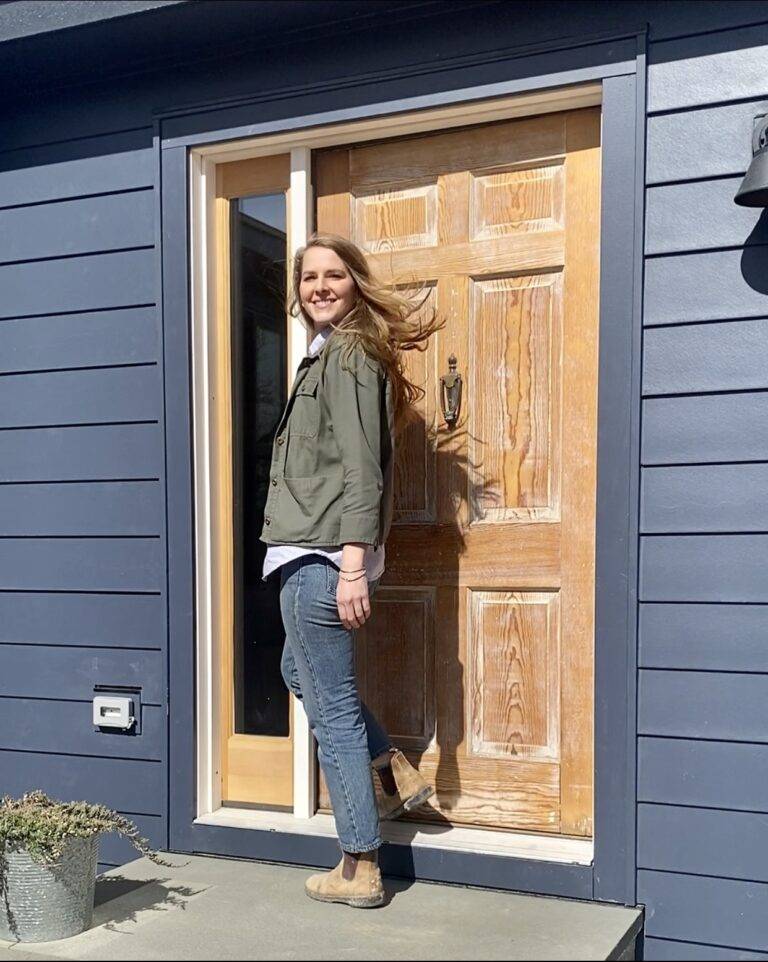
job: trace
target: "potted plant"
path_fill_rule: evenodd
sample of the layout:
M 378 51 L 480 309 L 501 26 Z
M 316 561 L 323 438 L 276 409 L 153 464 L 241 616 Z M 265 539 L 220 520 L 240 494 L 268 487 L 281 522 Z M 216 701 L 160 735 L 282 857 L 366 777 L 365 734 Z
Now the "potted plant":
M 173 867 L 153 851 L 133 822 L 104 806 L 81 801 L 61 802 L 50 798 L 41 791 L 32 791 L 17 800 L 7 796 L 0 800 L 0 938 L 22 942 L 41 942 L 71 937 L 87 929 L 92 923 L 99 838 L 102 834 L 116 832 L 129 840 L 140 853 L 158 864 Z

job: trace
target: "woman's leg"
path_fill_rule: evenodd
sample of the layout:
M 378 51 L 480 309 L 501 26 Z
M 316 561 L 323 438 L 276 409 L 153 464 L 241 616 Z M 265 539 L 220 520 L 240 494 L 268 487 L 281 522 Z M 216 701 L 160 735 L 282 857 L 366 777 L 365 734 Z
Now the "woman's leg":
M 366 727 L 368 748 L 371 760 L 381 759 L 394 749 L 389 736 L 361 698 L 360 704 Z M 286 634 L 281 660 L 281 673 L 286 686 L 299 700 L 303 701 L 301 685 L 290 636 Z M 370 585 L 370 597 L 375 592 L 379 579 L 377 579 Z
M 367 730 L 357 689 L 354 667 L 354 634 L 342 625 L 329 585 L 325 564 L 312 556 L 305 556 L 287 564 L 281 579 L 280 601 L 287 642 L 292 650 L 284 661 L 289 680 L 296 676 L 309 723 L 318 744 L 318 757 L 327 782 L 341 847 L 346 852 L 369 852 L 381 846 L 377 806 L 373 786 Z M 295 670 L 290 670 L 291 653 Z

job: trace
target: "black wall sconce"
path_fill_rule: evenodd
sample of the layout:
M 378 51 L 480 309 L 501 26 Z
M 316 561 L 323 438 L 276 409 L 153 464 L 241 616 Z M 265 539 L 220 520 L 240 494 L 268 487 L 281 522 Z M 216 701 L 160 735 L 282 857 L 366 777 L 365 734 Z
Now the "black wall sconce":
M 734 198 L 735 203 L 749 207 L 768 207 L 768 114 L 758 120 L 754 130 L 752 144 L 753 157 L 748 170 Z

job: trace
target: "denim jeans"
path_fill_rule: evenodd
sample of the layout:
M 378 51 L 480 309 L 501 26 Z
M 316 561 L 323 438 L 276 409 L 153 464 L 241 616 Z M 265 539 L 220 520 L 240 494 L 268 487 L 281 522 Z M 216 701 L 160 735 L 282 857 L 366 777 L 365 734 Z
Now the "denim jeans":
M 378 848 L 382 843 L 371 765 L 371 760 L 392 747 L 389 737 L 361 700 L 357 688 L 354 660 L 354 631 L 343 626 L 337 609 L 336 592 L 339 580 L 339 569 L 329 560 L 319 555 L 303 555 L 281 566 L 280 585 L 280 605 L 286 637 L 281 664 L 281 672 L 287 686 L 302 702 L 318 746 L 318 758 L 327 783 L 341 848 L 348 852 L 363 852 Z M 375 592 L 379 579 L 369 582 L 369 598 Z

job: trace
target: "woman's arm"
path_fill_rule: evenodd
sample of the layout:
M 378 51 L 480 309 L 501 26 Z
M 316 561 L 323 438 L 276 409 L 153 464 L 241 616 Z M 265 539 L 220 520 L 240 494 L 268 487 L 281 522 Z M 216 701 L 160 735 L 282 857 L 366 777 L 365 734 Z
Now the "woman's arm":
M 325 374 L 325 394 L 330 411 L 335 439 L 341 453 L 344 472 L 344 487 L 340 539 L 343 548 L 341 568 L 347 572 L 362 573 L 366 545 L 378 543 L 380 507 L 383 489 L 381 461 L 381 402 L 382 380 L 375 364 L 370 361 L 360 347 L 356 346 L 348 362 L 350 370 L 341 365 L 341 349 L 334 350 L 329 358 Z M 366 576 L 349 582 L 341 576 L 337 592 L 337 604 L 342 622 L 346 628 L 360 627 L 371 614 Z
M 383 379 L 375 362 L 357 344 L 348 362 L 350 370 L 341 365 L 342 348 L 334 346 L 329 357 L 325 371 L 325 395 L 330 411 L 334 435 L 341 454 L 344 473 L 344 490 L 339 544 L 358 542 L 372 545 L 378 542 L 380 509 L 383 490 L 383 476 L 381 464 L 381 407 Z

